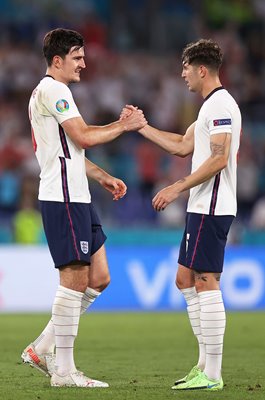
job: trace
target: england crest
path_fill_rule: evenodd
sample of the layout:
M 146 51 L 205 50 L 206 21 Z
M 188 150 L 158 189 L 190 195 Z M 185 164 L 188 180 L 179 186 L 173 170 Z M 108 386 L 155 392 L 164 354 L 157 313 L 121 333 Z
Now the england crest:
M 80 241 L 80 245 L 81 249 L 84 254 L 87 254 L 89 250 L 89 245 L 87 241 Z

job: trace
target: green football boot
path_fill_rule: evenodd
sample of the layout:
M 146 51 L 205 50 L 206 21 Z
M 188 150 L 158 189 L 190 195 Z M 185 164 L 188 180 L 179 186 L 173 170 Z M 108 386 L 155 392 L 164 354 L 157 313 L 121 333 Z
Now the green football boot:
M 202 372 L 198 366 L 196 366 L 198 365 L 194 366 L 186 376 L 181 379 L 177 380 L 172 387 L 172 389 L 176 389 L 179 384 L 185 383 L 192 379 Z
M 211 380 L 206 376 L 204 372 L 200 372 L 199 374 L 192 379 L 184 383 L 182 383 L 176 386 L 174 390 L 198 390 L 215 391 L 222 390 L 223 388 L 223 381 L 221 377 L 219 380 Z

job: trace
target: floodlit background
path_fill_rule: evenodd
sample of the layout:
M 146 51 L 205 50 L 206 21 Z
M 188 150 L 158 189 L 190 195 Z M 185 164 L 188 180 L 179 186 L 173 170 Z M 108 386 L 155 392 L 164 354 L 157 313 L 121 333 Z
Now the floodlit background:
M 87 123 L 101 125 L 117 120 L 124 104 L 135 104 L 143 109 L 150 124 L 162 129 L 182 133 L 195 119 L 202 102 L 200 97 L 189 92 L 181 77 L 180 55 L 184 46 L 189 42 L 202 37 L 215 39 L 222 47 L 225 57 L 220 80 L 236 99 L 242 111 L 243 119 L 243 132 L 238 170 L 238 216 L 233 225 L 229 239 L 223 283 L 226 305 L 232 309 L 265 309 L 265 45 L 265 3 L 261 0 L 244 1 L 232 0 L 78 0 L 72 1 L 50 0 L 1 0 L 0 27 L 0 294 L 0 310 L 49 310 L 57 283 L 57 275 L 47 249 L 37 202 L 38 178 L 39 170 L 32 147 L 27 107 L 31 92 L 45 73 L 46 67 L 41 51 L 43 35 L 52 28 L 63 27 L 77 30 L 85 36 L 87 69 L 82 73 L 82 82 L 71 87 L 77 104 Z M 128 195 L 119 202 L 113 202 L 110 195 L 96 183 L 90 182 L 93 199 L 108 236 L 107 247 L 113 283 L 95 307 L 101 309 L 183 309 L 184 305 L 173 286 L 177 260 L 177 249 L 183 230 L 187 195 L 181 197 L 160 214 L 153 211 L 150 200 L 158 190 L 189 173 L 190 159 L 182 159 L 172 156 L 145 140 L 137 132 L 131 132 L 109 144 L 98 146 L 87 151 L 87 157 L 112 174 L 123 179 L 128 184 Z M 32 289 L 39 287 L 40 278 L 43 283 L 43 293 Z M 12 296 L 15 285 L 17 296 Z

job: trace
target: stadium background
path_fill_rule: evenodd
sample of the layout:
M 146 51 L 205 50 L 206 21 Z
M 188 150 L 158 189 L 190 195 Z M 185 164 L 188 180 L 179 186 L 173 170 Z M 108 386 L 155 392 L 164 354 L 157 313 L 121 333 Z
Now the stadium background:
M 45 72 L 45 63 L 41 55 L 42 39 L 45 32 L 59 26 L 78 30 L 85 36 L 87 67 L 82 76 L 82 83 L 72 87 L 75 99 L 85 120 L 92 124 L 104 124 L 116 120 L 124 104 L 135 104 L 143 109 L 150 124 L 165 130 L 181 132 L 195 119 L 202 100 L 196 95 L 190 94 L 181 78 L 180 54 L 186 43 L 201 37 L 211 37 L 219 42 L 225 54 L 221 77 L 222 83 L 233 94 L 242 110 L 243 130 L 238 171 L 238 215 L 229 237 L 223 280 L 224 298 L 228 309 L 252 310 L 265 308 L 265 81 L 265 3 L 261 0 L 246 1 L 226 0 L 159 0 L 96 0 L 54 1 L 1 0 L 0 29 L 0 267 L 0 311 L 49 311 L 58 281 L 46 245 L 37 204 L 37 193 L 39 169 L 31 146 L 30 128 L 27 116 L 27 103 L 32 90 Z M 112 284 L 94 306 L 96 310 L 184 310 L 184 302 L 173 286 L 179 240 L 182 234 L 187 196 L 183 196 L 161 213 L 155 213 L 151 206 L 152 196 L 161 188 L 188 173 L 191 159 L 180 159 L 170 156 L 135 133 L 129 133 L 109 144 L 87 150 L 87 157 L 124 181 L 128 184 L 128 195 L 117 203 L 95 183 L 90 183 L 93 199 L 108 235 L 107 247 L 112 278 Z

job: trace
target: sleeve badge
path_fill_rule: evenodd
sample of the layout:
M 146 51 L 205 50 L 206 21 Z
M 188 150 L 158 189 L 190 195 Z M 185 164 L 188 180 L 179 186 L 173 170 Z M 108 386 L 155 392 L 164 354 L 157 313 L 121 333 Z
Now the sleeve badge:
M 61 114 L 62 113 L 69 110 L 69 104 L 65 99 L 61 99 L 56 102 L 56 106 L 57 112 L 58 110 Z

